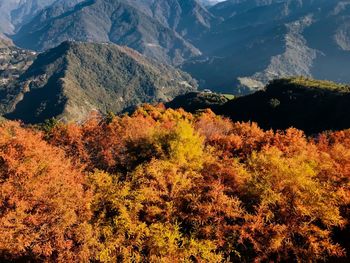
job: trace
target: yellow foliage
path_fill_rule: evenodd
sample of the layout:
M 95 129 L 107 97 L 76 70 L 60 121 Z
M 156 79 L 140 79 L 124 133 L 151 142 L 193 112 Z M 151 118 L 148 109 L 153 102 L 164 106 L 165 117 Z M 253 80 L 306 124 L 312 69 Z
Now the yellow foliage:
M 292 128 L 285 131 L 264 131 L 253 123 L 233 123 L 208 111 L 195 115 L 179 110 L 167 110 L 162 106 L 147 106 L 139 108 L 133 115 L 115 116 L 110 114 L 106 119 L 96 116 L 83 124 L 57 124 L 45 128 L 43 134 L 12 122 L 0 122 L 0 261 L 26 260 L 40 262 L 265 262 L 283 262 L 288 261 L 311 262 L 344 256 L 343 248 L 348 249 L 350 202 L 350 130 L 324 134 L 314 138 L 307 138 L 303 132 Z

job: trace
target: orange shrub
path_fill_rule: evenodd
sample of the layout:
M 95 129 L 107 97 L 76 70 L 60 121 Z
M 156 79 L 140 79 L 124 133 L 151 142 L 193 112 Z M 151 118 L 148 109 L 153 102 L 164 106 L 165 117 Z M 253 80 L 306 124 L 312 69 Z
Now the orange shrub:
M 0 221 L 1 225 L 0 250 L 1 256 L 11 259 L 29 257 L 39 261 L 88 260 L 102 262 L 223 262 L 301 261 L 311 262 L 345 256 L 349 234 L 350 174 L 350 131 L 344 131 L 324 134 L 310 139 L 301 131 L 293 128 L 282 131 L 264 131 L 254 123 L 233 123 L 208 111 L 194 115 L 181 110 L 166 110 L 163 106 L 155 107 L 147 105 L 140 108 L 132 115 L 102 117 L 97 115 L 82 124 L 58 124 L 46 130 L 45 137 L 51 146 L 42 141 L 41 134 L 21 127 L 15 123 L 3 123 L 0 130 L 1 193 Z M 85 192 L 86 188 L 92 193 L 91 197 Z M 38 236 L 36 229 L 43 229 Z
M 91 228 L 88 223 L 90 217 L 89 206 L 90 196 L 84 189 L 84 178 L 80 171 L 73 168 L 69 160 L 65 158 L 63 152 L 49 145 L 42 140 L 41 134 L 21 127 L 17 122 L 0 123 L 0 259 L 17 260 L 54 262 L 87 262 L 90 256 L 89 243 L 91 236 Z

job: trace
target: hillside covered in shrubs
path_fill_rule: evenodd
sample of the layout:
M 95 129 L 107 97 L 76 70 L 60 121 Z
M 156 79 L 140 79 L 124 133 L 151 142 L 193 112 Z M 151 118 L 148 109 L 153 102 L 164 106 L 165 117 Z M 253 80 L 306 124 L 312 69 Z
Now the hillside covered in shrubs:
M 0 89 L 0 98 L 3 111 L 0 106 L 0 113 L 10 119 L 19 119 L 26 123 L 41 123 L 47 119 L 54 118 L 70 121 L 81 121 L 92 111 L 98 111 L 104 113 L 111 112 L 119 112 L 143 103 L 156 103 L 169 101 L 177 96 L 197 89 L 196 81 L 187 74 L 170 66 L 158 63 L 143 56 L 134 50 L 112 44 L 103 44 L 71 42 L 67 41 L 56 47 L 38 55 L 31 66 L 12 84 Z
M 307 135 L 316 134 L 328 130 L 340 130 L 350 128 L 350 110 L 349 106 L 350 100 L 350 86 L 322 80 L 317 80 L 301 77 L 292 77 L 273 80 L 263 89 L 249 95 L 243 96 L 239 96 L 229 100 L 222 95 L 213 93 L 209 94 L 205 93 L 190 93 L 179 96 L 165 106 L 175 109 L 181 108 L 193 113 L 199 110 L 209 108 L 217 114 L 229 117 L 232 121 L 255 122 L 263 129 L 285 130 L 290 127 L 294 127 L 303 130 Z
M 350 130 L 320 134 L 308 139 L 301 130 L 265 131 L 253 123 L 234 123 L 209 111 L 194 115 L 181 110 L 166 110 L 162 107 L 143 106 L 132 115 L 102 117 L 94 115 L 81 125 L 49 122 L 41 126 L 25 126 L 17 122 L 3 121 L 0 126 L 0 261 L 55 262 L 240 262 L 292 261 L 313 262 L 338 258 L 345 261 L 349 252 L 350 180 Z
M 350 127 L 350 111 L 348 106 L 350 101 L 350 86 L 327 81 L 322 81 L 299 77 L 295 77 L 276 80 L 272 81 L 263 90 L 247 96 L 243 96 L 235 100 L 230 101 L 221 108 L 218 114 L 224 114 L 229 117 L 234 121 L 253 121 L 258 123 L 261 128 L 268 129 L 285 129 L 292 126 L 302 130 L 309 134 L 316 133 L 327 130 L 338 130 L 345 129 Z

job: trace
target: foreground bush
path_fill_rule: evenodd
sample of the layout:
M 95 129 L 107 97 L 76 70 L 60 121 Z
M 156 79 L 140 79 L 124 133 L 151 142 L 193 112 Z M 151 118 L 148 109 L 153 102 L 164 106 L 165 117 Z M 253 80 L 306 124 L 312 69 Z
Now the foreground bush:
M 346 257 L 347 245 L 343 237 L 348 237 L 350 160 L 350 133 L 346 131 L 324 134 L 312 139 L 306 138 L 303 132 L 293 129 L 281 132 L 264 131 L 252 123 L 234 123 L 208 112 L 192 115 L 180 110 L 176 111 L 146 106 L 129 116 L 103 118 L 94 116 L 82 125 L 57 123 L 40 134 L 11 123 L 3 124 L 0 142 L 3 162 L 0 189 L 7 189 L 7 167 L 12 167 L 15 175 L 10 182 L 17 185 L 7 197 L 1 192 L 1 231 L 16 234 L 7 234 L 6 239 L 16 241 L 19 237 L 35 231 L 38 225 L 6 224 L 9 220 L 6 211 L 20 206 L 24 200 L 31 199 L 38 192 L 48 191 L 52 195 L 39 195 L 42 205 L 55 204 L 53 208 L 41 210 L 22 209 L 11 215 L 14 223 L 25 215 L 36 216 L 39 223 L 51 230 L 45 232 L 51 237 L 36 236 L 21 249 L 1 238 L 0 250 L 3 256 L 9 259 L 23 257 L 34 258 L 38 261 L 50 261 L 65 260 L 69 261 L 128 262 L 214 262 L 237 261 L 245 262 L 262 261 L 315 261 L 338 257 Z M 25 188 L 23 193 L 21 180 L 31 177 L 35 188 Z M 7 201 L 16 190 L 21 194 L 15 206 Z M 36 241 L 42 247 L 51 246 L 47 251 L 38 250 Z M 50 221 L 53 216 L 50 209 L 54 209 L 55 221 Z M 64 233 L 64 243 L 60 238 L 60 233 Z
M 73 167 L 64 156 L 63 152 L 49 145 L 42 140 L 42 136 L 36 132 L 22 128 L 16 122 L 0 123 L 0 260 L 19 260 L 36 262 L 45 261 L 57 262 L 78 261 L 86 261 L 90 258 L 89 243 L 92 236 L 91 227 L 88 223 L 90 216 L 89 206 L 90 197 L 84 189 L 83 184 L 84 180 L 82 173 Z

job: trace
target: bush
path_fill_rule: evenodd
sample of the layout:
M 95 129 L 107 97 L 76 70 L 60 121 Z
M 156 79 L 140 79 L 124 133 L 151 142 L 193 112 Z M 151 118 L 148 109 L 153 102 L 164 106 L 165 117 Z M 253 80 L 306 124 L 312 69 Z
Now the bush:
M 43 134 L 36 132 L 12 122 L 3 122 L 0 130 L 1 190 L 0 224 L 1 228 L 0 245 L 1 256 L 6 259 L 28 258 L 41 261 L 150 262 L 302 261 L 312 262 L 344 256 L 348 245 L 344 238 L 349 236 L 350 174 L 350 131 L 323 134 L 309 139 L 302 131 L 293 128 L 277 132 L 261 130 L 255 123 L 233 123 L 208 111 L 193 115 L 180 110 L 166 110 L 162 107 L 145 106 L 139 109 L 131 116 L 109 116 L 107 120 L 95 115 L 84 124 L 56 124 Z
M 24 129 L 18 123 L 9 122 L 0 124 L 0 259 L 13 261 L 21 259 L 25 261 L 65 262 L 69 261 L 82 262 L 87 262 L 90 257 L 90 243 L 92 236 L 91 228 L 89 224 L 90 214 L 89 208 L 90 194 L 84 190 L 84 178 L 82 173 L 73 167 L 69 160 L 65 158 L 62 151 L 48 144 L 42 139 L 42 135 L 29 129 Z

